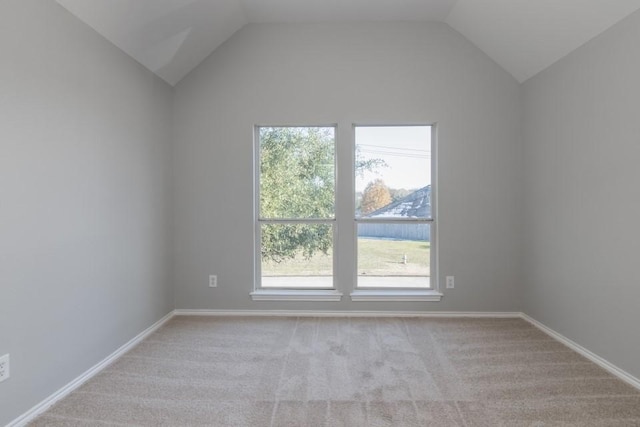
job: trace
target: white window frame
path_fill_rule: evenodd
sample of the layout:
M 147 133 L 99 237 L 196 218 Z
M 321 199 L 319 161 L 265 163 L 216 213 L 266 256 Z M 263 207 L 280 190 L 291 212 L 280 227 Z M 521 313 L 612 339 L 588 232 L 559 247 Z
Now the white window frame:
M 353 123 L 352 131 L 353 156 L 352 160 L 353 184 L 353 207 L 354 233 L 353 237 L 355 244 L 353 275 L 353 289 L 350 295 L 352 300 L 364 302 L 377 301 L 440 301 L 442 296 L 440 289 L 438 277 L 438 235 L 436 222 L 437 214 L 437 195 L 438 191 L 437 178 L 437 123 L 421 124 L 359 124 Z M 370 218 L 356 217 L 355 212 L 355 181 L 355 155 L 356 149 L 355 130 L 359 127 L 409 127 L 412 126 L 431 127 L 431 184 L 430 197 L 431 211 L 430 218 L 412 218 L 398 219 Z M 426 224 L 430 225 L 430 267 L 429 288 L 410 288 L 358 287 L 358 275 L 357 271 L 358 261 L 358 225 L 367 223 Z
M 283 300 L 304 301 L 341 301 L 342 293 L 338 291 L 336 285 L 337 281 L 336 274 L 338 256 L 337 239 L 338 221 L 337 221 L 338 155 L 337 151 L 338 145 L 338 124 L 296 125 L 254 125 L 254 132 L 254 255 L 254 288 L 250 295 L 254 301 L 279 301 Z M 260 129 L 265 127 L 276 128 L 334 128 L 334 212 L 332 219 L 315 218 L 302 219 L 294 218 L 288 219 L 261 218 L 260 213 Z M 332 249 L 332 288 L 290 288 L 262 287 L 261 228 L 263 224 L 326 224 L 331 225 L 333 242 Z
M 380 124 L 347 123 L 346 126 L 340 123 L 330 124 L 256 124 L 253 128 L 253 135 L 254 215 L 254 271 L 253 289 L 250 295 L 253 301 L 325 301 L 336 302 L 341 300 L 344 292 L 350 293 L 351 300 L 355 302 L 394 302 L 398 301 L 415 302 L 440 301 L 443 295 L 440 291 L 438 261 L 437 198 L 438 200 L 438 152 L 437 123 L 402 123 Z M 430 224 L 430 288 L 357 288 L 357 227 L 362 218 L 355 218 L 355 127 L 366 127 L 419 126 L 431 126 L 431 218 L 425 219 L 366 220 L 370 222 L 426 223 Z M 334 146 L 335 202 L 334 217 L 330 219 L 260 219 L 260 143 L 259 130 L 264 127 L 334 127 Z M 331 224 L 333 229 L 333 289 L 318 289 L 261 287 L 261 225 L 267 223 L 324 223 Z M 352 246 L 346 251 L 338 242 L 339 229 L 341 225 L 344 230 L 353 229 Z M 340 191 L 340 170 L 345 175 L 350 170 L 352 182 L 350 191 Z M 352 276 L 339 276 L 344 269 L 339 264 L 349 262 Z M 340 148 L 341 135 L 346 140 L 348 132 L 351 124 L 350 146 Z M 344 198 L 350 193 L 351 200 Z M 345 214 L 350 207 L 350 216 Z M 345 255 L 340 260 L 339 253 Z M 346 134 L 341 133 L 346 130 Z

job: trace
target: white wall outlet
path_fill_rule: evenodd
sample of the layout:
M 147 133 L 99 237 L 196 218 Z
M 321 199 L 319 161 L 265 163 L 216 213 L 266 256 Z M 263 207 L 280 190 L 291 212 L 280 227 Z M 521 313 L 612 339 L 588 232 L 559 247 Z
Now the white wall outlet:
M 454 276 L 446 276 L 446 288 L 449 289 L 453 289 L 455 284 L 454 281 Z
M 4 354 L 6 355 L 0 356 L 0 382 L 1 382 L 9 378 L 10 376 L 9 354 Z
M 217 275 L 210 275 L 209 278 L 209 287 L 217 287 Z

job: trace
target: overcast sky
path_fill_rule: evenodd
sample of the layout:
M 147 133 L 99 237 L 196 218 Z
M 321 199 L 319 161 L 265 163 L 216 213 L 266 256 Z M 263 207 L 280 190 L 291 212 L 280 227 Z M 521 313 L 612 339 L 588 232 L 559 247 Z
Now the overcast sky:
M 356 176 L 356 191 L 362 191 L 368 183 L 378 178 L 382 179 L 388 187 L 398 189 L 403 188 L 408 190 L 421 188 L 431 183 L 431 126 L 392 126 L 388 127 L 374 126 L 369 127 L 357 126 L 356 131 L 356 145 L 360 146 L 360 153 L 364 159 L 380 158 L 384 160 L 389 167 L 379 167 L 376 173 L 365 173 L 363 177 Z

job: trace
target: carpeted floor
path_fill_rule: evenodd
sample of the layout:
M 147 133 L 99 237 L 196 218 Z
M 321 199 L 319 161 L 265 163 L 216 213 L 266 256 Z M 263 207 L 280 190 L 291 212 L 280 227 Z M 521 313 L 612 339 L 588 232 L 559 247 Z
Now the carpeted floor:
M 154 426 L 210 425 L 215 426 L 636 426 L 640 426 L 640 393 L 520 319 L 335 318 L 249 318 L 175 317 L 157 332 L 33 422 L 31 426 L 137 425 Z

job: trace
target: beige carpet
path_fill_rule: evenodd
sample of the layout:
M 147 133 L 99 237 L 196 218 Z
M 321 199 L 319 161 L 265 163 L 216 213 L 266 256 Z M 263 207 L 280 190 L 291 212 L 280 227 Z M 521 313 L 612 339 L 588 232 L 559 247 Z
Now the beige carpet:
M 611 375 L 520 319 L 327 318 L 244 318 L 176 317 L 115 363 L 38 418 L 32 426 L 138 425 L 155 426 L 384 426 L 640 426 L 640 392 Z

